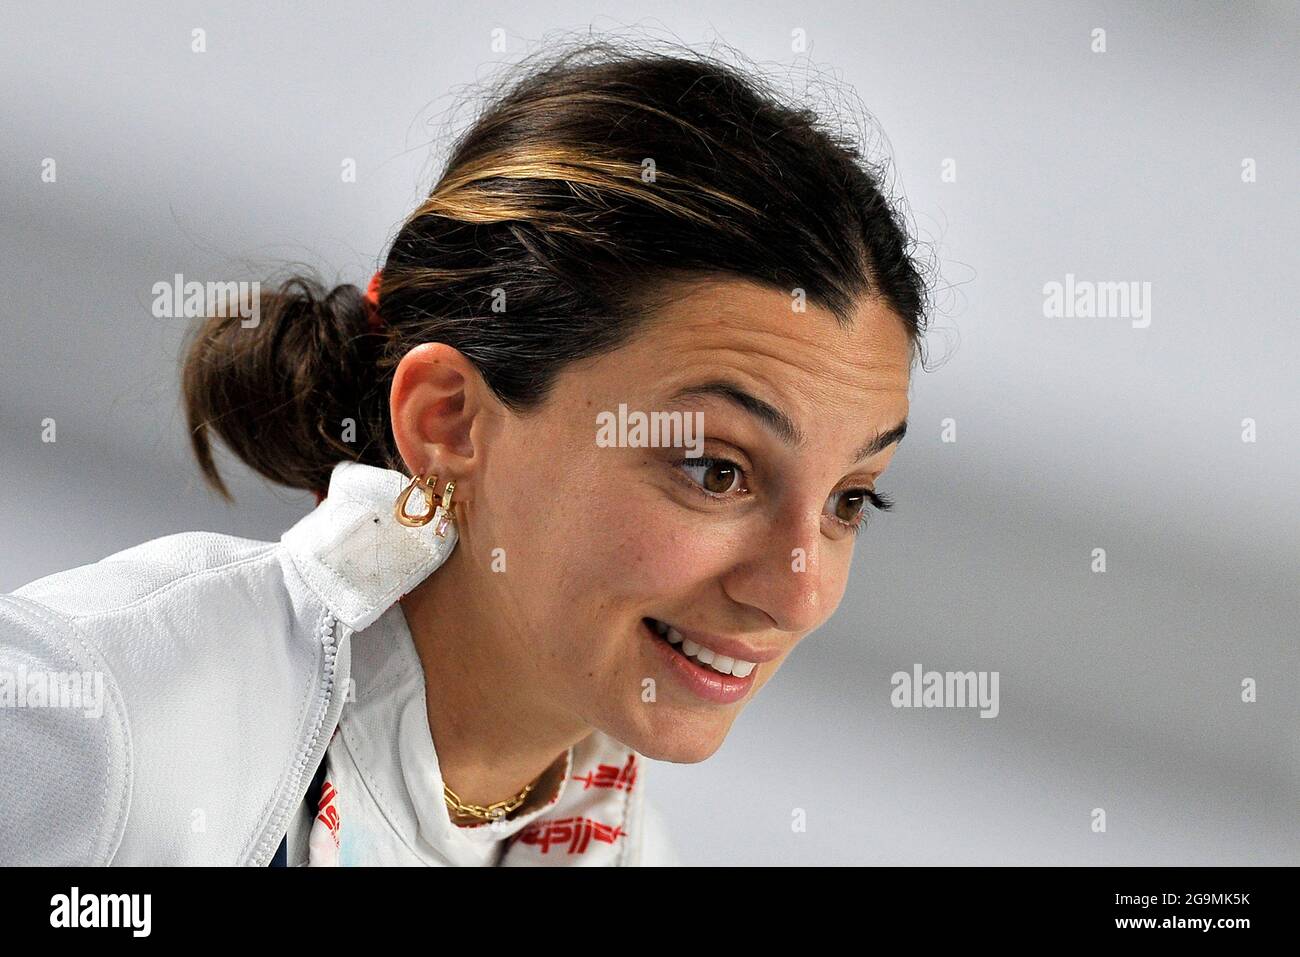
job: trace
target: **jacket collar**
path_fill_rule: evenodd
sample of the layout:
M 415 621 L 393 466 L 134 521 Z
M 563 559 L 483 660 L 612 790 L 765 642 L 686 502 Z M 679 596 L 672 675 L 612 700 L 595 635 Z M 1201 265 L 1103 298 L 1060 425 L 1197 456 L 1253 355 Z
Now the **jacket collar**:
M 283 534 L 280 539 L 305 581 L 334 616 L 354 631 L 363 630 L 443 563 L 454 548 L 458 537 L 454 521 L 447 528 L 443 539 L 434 533 L 436 521 L 417 527 L 404 526 L 395 519 L 394 505 L 403 488 L 412 480 L 405 473 L 351 461 L 340 461 L 333 467 L 327 496 L 317 507 Z M 420 495 L 412 495 L 406 510 L 418 514 Z

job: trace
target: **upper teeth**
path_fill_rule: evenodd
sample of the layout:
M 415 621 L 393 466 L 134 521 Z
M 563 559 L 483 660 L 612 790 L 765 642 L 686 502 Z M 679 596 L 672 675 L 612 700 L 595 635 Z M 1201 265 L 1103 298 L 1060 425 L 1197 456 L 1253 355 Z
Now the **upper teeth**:
M 655 620 L 656 631 L 673 645 L 681 644 L 681 649 L 685 655 L 695 658 L 699 663 L 708 665 L 722 674 L 729 674 L 742 678 L 748 676 L 756 666 L 756 663 L 719 654 L 705 646 L 693 641 L 684 639 L 678 631 L 665 623 Z

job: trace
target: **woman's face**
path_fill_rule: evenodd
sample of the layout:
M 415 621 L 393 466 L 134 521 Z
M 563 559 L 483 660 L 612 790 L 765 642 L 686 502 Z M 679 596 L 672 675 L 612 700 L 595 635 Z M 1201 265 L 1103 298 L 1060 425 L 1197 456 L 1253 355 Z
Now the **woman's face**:
M 741 281 L 696 282 L 624 348 L 565 368 L 548 400 L 534 414 L 496 416 L 473 475 L 470 508 L 462 537 L 494 612 L 495 642 L 532 675 L 528 686 L 549 706 L 603 731 L 649 758 L 678 762 L 703 761 L 720 746 L 737 715 L 778 670 L 795 646 L 834 612 L 844 592 L 856 537 L 849 525 L 874 510 L 857 489 L 873 489 L 892 458 L 897 442 L 859 458 L 859 451 L 906 421 L 911 351 L 904 324 L 879 302 L 861 303 L 848 330 L 819 308 L 795 313 L 788 295 Z M 621 405 L 628 412 L 702 414 L 701 448 L 611 445 Z M 646 619 L 671 626 L 698 645 L 756 665 L 743 680 L 690 660 Z

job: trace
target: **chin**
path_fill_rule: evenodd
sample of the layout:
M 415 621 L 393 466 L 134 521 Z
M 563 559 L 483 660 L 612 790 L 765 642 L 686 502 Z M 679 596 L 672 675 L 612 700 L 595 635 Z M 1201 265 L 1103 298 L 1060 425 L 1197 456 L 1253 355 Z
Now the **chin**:
M 658 739 L 647 743 L 644 747 L 635 748 L 642 756 L 648 759 L 670 763 L 691 764 L 703 762 L 717 752 L 720 743 L 701 747 Z
M 635 715 L 623 735 L 611 730 L 607 733 L 648 759 L 672 763 L 691 764 L 705 761 L 718 751 L 725 740 L 735 715 L 707 714 L 674 708 L 666 702 L 644 705 L 644 707 L 664 710 L 651 715 L 649 725 Z

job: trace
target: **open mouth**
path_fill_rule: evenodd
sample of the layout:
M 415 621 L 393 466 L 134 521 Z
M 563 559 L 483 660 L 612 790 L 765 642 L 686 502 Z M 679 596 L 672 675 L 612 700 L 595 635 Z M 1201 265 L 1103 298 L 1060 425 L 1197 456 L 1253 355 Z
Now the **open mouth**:
M 668 624 L 646 616 L 641 622 L 652 636 L 667 643 L 680 655 L 701 668 L 711 670 L 721 676 L 731 676 L 742 679 L 750 676 L 757 663 L 719 654 L 712 650 L 696 642 L 686 639 Z

